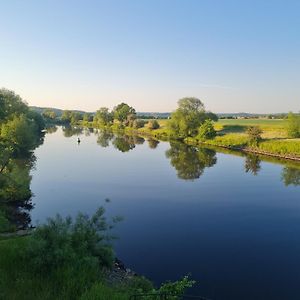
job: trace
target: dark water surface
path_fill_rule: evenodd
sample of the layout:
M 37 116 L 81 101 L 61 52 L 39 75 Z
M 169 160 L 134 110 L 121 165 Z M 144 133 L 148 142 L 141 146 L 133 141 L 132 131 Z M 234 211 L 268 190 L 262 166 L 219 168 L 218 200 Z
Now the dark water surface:
M 245 156 L 219 153 L 211 149 L 189 147 L 182 144 L 151 141 L 130 137 L 113 137 L 110 133 L 85 132 L 59 129 L 55 132 L 46 135 L 44 144 L 35 151 L 37 158 L 36 169 L 32 171 L 32 188 L 35 206 L 31 214 L 34 225 L 57 213 L 74 215 L 79 211 L 91 214 L 109 198 L 111 202 L 106 204 L 108 215 L 121 215 L 125 220 L 117 226 L 117 234 L 120 238 L 116 243 L 117 256 L 129 267 L 158 283 L 168 280 L 175 280 L 189 273 L 199 283 L 193 293 L 215 299 L 300 299 L 300 166 L 272 161 L 264 161 L 255 156 Z M 80 133 L 81 143 L 77 145 L 77 137 Z

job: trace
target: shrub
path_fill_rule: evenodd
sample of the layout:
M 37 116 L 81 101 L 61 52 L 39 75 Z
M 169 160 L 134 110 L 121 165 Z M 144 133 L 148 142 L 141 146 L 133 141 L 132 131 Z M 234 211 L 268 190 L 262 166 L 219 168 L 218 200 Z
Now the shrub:
M 248 127 L 247 132 L 249 139 L 250 146 L 251 145 L 257 146 L 257 144 L 261 141 L 261 137 L 262 131 L 259 126 L 250 126 L 251 127 Z
M 79 214 L 74 221 L 69 217 L 64 219 L 58 215 L 54 219 L 49 219 L 46 224 L 38 227 L 33 234 L 27 252 L 28 259 L 30 259 L 33 267 L 36 271 L 49 271 L 64 267 L 72 267 L 88 265 L 92 268 L 102 267 L 111 267 L 114 260 L 114 256 L 110 241 L 113 238 L 107 233 L 118 219 L 113 219 L 113 223 L 109 224 L 104 216 L 105 209 L 100 207 L 90 219 L 87 215 Z
M 137 129 L 139 128 L 143 128 L 145 124 L 145 121 L 140 119 L 137 119 L 133 121 L 133 128 Z
M 291 112 L 288 114 L 287 133 L 290 138 L 299 138 L 300 136 L 300 116 L 292 113 Z
M 152 130 L 157 129 L 161 128 L 160 127 L 160 126 L 157 120 L 150 120 L 147 125 L 148 128 Z
M 198 134 L 198 138 L 201 140 L 211 139 L 215 137 L 216 136 L 216 132 L 214 128 L 213 123 L 210 119 L 208 119 L 199 127 Z

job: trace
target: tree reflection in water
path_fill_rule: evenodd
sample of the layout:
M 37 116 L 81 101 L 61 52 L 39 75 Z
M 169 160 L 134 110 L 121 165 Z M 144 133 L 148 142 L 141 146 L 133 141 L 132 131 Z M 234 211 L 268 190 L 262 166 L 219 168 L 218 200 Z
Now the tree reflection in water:
M 256 176 L 260 170 L 261 168 L 261 161 L 257 155 L 252 154 L 248 154 L 246 157 L 245 164 L 245 172 L 247 173 L 249 172 Z
M 159 143 L 159 141 L 151 138 L 149 139 L 148 140 L 148 144 L 149 148 L 154 149 L 156 149 Z
M 33 207 L 32 200 L 32 193 L 30 189 L 31 176 L 30 175 L 30 170 L 34 167 L 36 158 L 32 154 L 28 154 L 26 158 L 22 159 L 10 159 L 0 174 L 0 211 L 10 223 L 17 229 L 23 229 L 28 227 L 31 222 L 30 214 L 29 213 Z
M 109 142 L 113 139 L 114 136 L 112 132 L 104 130 L 103 130 L 99 131 L 99 132 L 97 136 L 97 144 L 104 148 L 109 146 Z
M 176 142 L 170 142 L 171 148 L 166 151 L 166 157 L 171 160 L 171 164 L 177 171 L 177 176 L 182 179 L 187 180 L 192 180 L 200 178 L 203 173 L 205 168 L 211 167 L 216 164 L 217 160 L 215 151 L 210 149 L 202 148 L 198 148 L 186 145 L 187 144 Z
M 65 137 L 71 137 L 75 135 L 78 136 L 78 135 L 82 135 L 83 131 L 83 128 L 79 127 L 68 126 L 64 126 L 63 128 L 62 126 L 63 133 Z
M 286 166 L 283 169 L 281 178 L 285 185 L 287 186 L 291 185 L 298 186 L 300 185 L 300 168 L 296 168 Z

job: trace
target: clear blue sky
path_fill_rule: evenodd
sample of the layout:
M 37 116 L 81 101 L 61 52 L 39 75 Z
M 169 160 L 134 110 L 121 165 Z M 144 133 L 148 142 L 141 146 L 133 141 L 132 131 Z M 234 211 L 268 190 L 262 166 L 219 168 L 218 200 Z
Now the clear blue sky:
M 178 99 L 185 96 L 194 96 L 202 99 L 207 108 L 215 112 L 275 112 L 300 110 L 300 1 L 278 1 L 274 0 L 246 1 L 206 0 L 109 0 L 103 1 L 25 0 L 0 0 L 0 86 L 14 90 L 32 105 L 46 106 L 93 111 L 102 106 L 112 107 L 124 100 L 140 111 L 174 111 Z

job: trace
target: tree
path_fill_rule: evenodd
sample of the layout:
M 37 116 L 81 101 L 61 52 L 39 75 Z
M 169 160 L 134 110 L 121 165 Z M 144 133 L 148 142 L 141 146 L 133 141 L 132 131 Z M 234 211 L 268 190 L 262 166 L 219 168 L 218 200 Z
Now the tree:
M 19 95 L 17 95 L 12 91 L 5 89 L 0 89 L 0 123 L 3 122 L 8 119 L 15 115 L 27 114 L 28 110 L 28 106 L 26 104 Z
M 50 109 L 45 109 L 47 110 L 44 110 L 42 114 L 45 119 L 50 120 L 55 120 L 57 116 L 56 115 L 55 111 L 54 111 Z
M 198 138 L 201 140 L 211 139 L 215 137 L 216 136 L 216 132 L 214 128 L 213 122 L 209 119 L 206 119 L 203 124 L 199 127 L 198 134 Z
M 88 122 L 92 122 L 93 120 L 93 115 L 88 113 L 85 113 L 83 116 L 83 121 Z
M 71 114 L 71 124 L 75 125 L 76 124 L 81 120 L 83 119 L 83 115 L 81 113 L 73 111 Z
M 33 149 L 36 143 L 37 139 L 36 135 L 37 129 L 35 123 L 29 121 L 24 114 L 19 116 L 16 116 L 11 120 L 5 123 L 1 127 L 1 137 L 10 144 L 11 144 L 13 148 L 19 152 L 25 152 Z
M 109 109 L 105 107 L 103 107 L 98 110 L 97 110 L 93 120 L 95 124 L 102 126 L 106 126 L 113 122 L 113 117 L 111 112 L 109 112 Z
M 115 107 L 113 111 L 114 117 L 114 118 L 122 123 L 126 121 L 128 116 L 131 114 L 135 115 L 136 113 L 135 109 L 127 104 L 125 103 L 121 103 Z
M 161 128 L 160 127 L 160 126 L 157 120 L 151 120 L 147 123 L 147 127 L 152 130 L 157 129 Z
M 247 132 L 249 139 L 249 141 L 250 145 L 257 146 L 259 142 L 260 142 L 262 138 L 261 139 L 262 130 L 257 126 L 251 126 L 247 128 Z
M 290 138 L 299 138 L 300 136 L 300 115 L 295 114 L 291 112 L 288 114 L 287 123 L 287 133 Z
M 178 101 L 178 109 L 171 114 L 171 119 L 169 123 L 170 130 L 173 137 L 182 139 L 191 136 L 197 135 L 199 126 L 203 123 L 206 118 L 204 106 L 200 99 L 192 97 L 188 98 L 183 98 Z
M 63 111 L 61 118 L 61 121 L 65 123 L 70 123 L 71 121 L 71 116 L 72 112 L 70 110 L 67 110 Z

